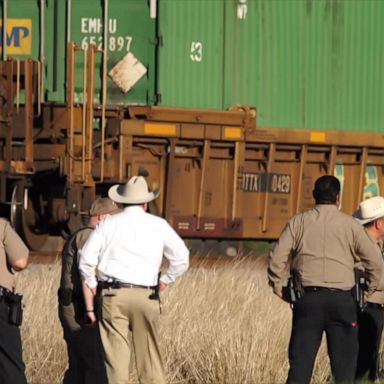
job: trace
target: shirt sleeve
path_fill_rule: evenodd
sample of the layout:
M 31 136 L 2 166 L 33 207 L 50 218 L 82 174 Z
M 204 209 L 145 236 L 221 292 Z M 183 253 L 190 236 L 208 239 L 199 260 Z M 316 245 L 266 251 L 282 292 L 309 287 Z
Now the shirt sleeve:
M 29 255 L 29 251 L 25 244 L 16 232 L 7 221 L 4 230 L 4 236 L 3 241 L 5 252 L 7 256 L 7 260 L 11 267 L 13 266 L 14 262 L 23 259 L 27 260 Z
M 97 286 L 96 270 L 99 260 L 99 256 L 101 252 L 103 245 L 103 235 L 101 223 L 99 223 L 89 236 L 83 247 L 78 250 L 79 256 L 79 270 L 82 278 L 89 287 L 89 288 L 93 288 Z
M 165 222 L 164 256 L 169 260 L 169 267 L 165 274 L 161 275 L 160 281 L 168 285 L 173 282 L 188 269 L 189 263 L 189 251 L 186 246 L 184 242 L 168 223 Z
M 294 245 L 294 238 L 291 226 L 291 222 L 288 223 L 281 234 L 275 246 L 269 255 L 268 272 L 268 278 L 269 284 L 273 289 L 274 293 L 281 294 L 283 285 L 283 281 L 285 277 L 289 260 L 289 257 L 293 249 Z
M 369 285 L 368 292 L 371 293 L 375 290 L 384 290 L 384 281 L 382 280 L 382 276 L 384 272 L 384 263 L 380 251 L 375 243 L 369 236 L 363 228 L 364 227 L 358 227 L 355 231 L 355 249 L 364 267 L 367 279 L 369 281 Z

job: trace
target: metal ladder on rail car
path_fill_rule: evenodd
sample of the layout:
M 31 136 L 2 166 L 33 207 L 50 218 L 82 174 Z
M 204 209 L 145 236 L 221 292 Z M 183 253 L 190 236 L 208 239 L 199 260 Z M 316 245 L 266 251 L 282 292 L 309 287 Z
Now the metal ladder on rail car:
M 0 62 L 0 135 L 3 142 L 3 150 L 0 155 L 0 171 L 9 174 L 25 174 L 34 172 L 34 167 L 33 124 L 34 114 L 39 115 L 41 111 L 41 66 L 40 62 L 28 59 L 23 61 L 17 60 L 8 60 Z M 16 118 L 21 112 L 23 116 L 24 132 L 15 132 L 14 122 Z M 24 93 L 23 107 L 20 106 L 20 94 Z M 22 147 L 22 152 L 15 150 L 16 147 Z
M 67 122 L 68 138 L 67 142 L 68 168 L 68 178 L 70 183 L 78 183 L 89 187 L 93 187 L 95 183 L 92 172 L 93 148 L 93 130 L 94 108 L 95 54 L 99 51 L 103 56 L 103 69 L 102 84 L 101 107 L 101 142 L 100 181 L 103 181 L 104 169 L 104 164 L 103 160 L 105 151 L 106 102 L 106 56 L 104 50 L 96 48 L 93 44 L 86 49 L 78 48 L 73 42 L 69 42 L 67 48 Z M 76 80 L 75 76 L 76 56 L 77 53 L 82 53 L 83 59 L 83 82 L 82 89 L 83 99 L 81 103 L 75 102 L 75 84 Z

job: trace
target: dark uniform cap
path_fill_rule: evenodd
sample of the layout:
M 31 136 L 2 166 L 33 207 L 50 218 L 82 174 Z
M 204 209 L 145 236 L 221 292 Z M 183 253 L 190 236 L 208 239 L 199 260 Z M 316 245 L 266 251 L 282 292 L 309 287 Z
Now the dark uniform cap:
M 99 215 L 108 214 L 118 213 L 120 210 L 114 201 L 107 197 L 103 198 L 98 198 L 93 202 L 89 211 L 89 215 L 91 216 L 95 216 Z

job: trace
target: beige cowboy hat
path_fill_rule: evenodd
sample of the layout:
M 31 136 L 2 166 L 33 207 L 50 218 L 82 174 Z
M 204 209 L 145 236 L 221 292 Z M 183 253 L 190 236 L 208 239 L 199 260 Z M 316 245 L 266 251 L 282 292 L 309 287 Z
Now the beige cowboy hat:
M 384 198 L 380 196 L 376 196 L 365 200 L 361 202 L 357 211 L 353 215 L 354 219 L 355 217 L 359 223 L 363 225 L 371 222 L 380 218 L 384 217 Z
M 114 201 L 118 203 L 127 204 L 143 204 L 151 201 L 158 197 L 160 193 L 158 189 L 152 192 L 149 189 L 144 177 L 140 176 L 132 176 L 126 184 L 122 185 L 115 185 L 110 188 L 108 192 L 108 196 Z

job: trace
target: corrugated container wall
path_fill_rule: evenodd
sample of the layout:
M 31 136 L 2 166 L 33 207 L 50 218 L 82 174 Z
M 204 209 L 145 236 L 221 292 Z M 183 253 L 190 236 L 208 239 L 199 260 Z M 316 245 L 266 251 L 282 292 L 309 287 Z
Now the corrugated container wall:
M 108 75 L 107 84 L 107 104 L 151 104 L 155 102 L 156 23 L 156 19 L 150 17 L 149 1 L 145 0 L 110 0 L 106 1 L 94 0 L 43 0 L 7 0 L 7 57 L 21 59 L 30 58 L 43 60 L 45 65 L 44 75 L 44 101 L 65 101 L 67 61 L 66 63 L 67 39 L 75 43 L 78 49 L 75 56 L 75 99 L 80 102 L 83 97 L 83 54 L 80 50 L 94 44 L 99 49 L 103 49 L 104 25 L 105 15 L 108 14 L 107 43 L 107 71 L 109 72 L 130 53 L 131 55 L 118 74 L 124 76 L 128 72 L 137 74 L 134 79 L 129 79 L 132 83 L 132 88 L 128 91 L 124 91 Z M 97 51 L 95 58 L 95 102 L 100 103 L 102 63 L 102 53 Z M 3 15 L 3 2 L 0 2 L 1 15 Z
M 223 1 L 197 1 L 191 0 L 183 1 L 161 0 L 159 14 L 159 31 L 162 43 L 159 49 L 159 76 L 158 83 L 162 104 L 172 106 L 206 108 L 221 108 L 223 103 L 223 91 L 224 49 L 223 45 L 224 23 L 223 25 L 224 12 Z
M 384 118 L 384 109 L 381 105 L 384 95 L 383 81 L 384 77 L 384 1 L 370 0 L 273 0 L 248 0 L 243 5 L 235 0 L 222 1 L 212 0 L 199 1 L 193 0 L 160 0 L 159 30 L 164 43 L 160 49 L 159 88 L 163 105 L 186 107 L 227 108 L 236 104 L 250 104 L 258 109 L 258 126 L 334 130 L 381 131 Z
M 110 75 L 107 79 L 107 96 L 108 104 L 150 104 L 154 102 L 156 30 L 156 20 L 150 18 L 150 9 L 146 0 L 111 0 L 104 2 L 97 0 L 72 0 L 71 27 L 71 39 L 80 47 L 85 48 L 90 44 L 95 44 L 99 50 L 103 48 L 105 4 L 108 4 L 107 51 L 108 62 L 107 69 Z M 137 73 L 138 77 L 132 77 L 132 88 L 128 91 L 124 91 L 111 78 L 110 71 L 125 58 L 128 53 L 131 54 L 118 71 L 116 78 L 123 80 L 128 73 Z M 76 84 L 76 89 L 81 99 L 82 85 L 82 75 L 83 61 L 81 57 L 76 63 L 77 67 L 76 73 L 79 79 Z M 102 73 L 102 53 L 98 52 L 96 56 L 96 62 L 95 73 Z M 101 95 L 101 76 L 96 76 L 95 90 L 97 95 Z
M 32 0 L 25 0 L 21 2 L 15 1 L 7 1 L 7 28 L 6 38 L 7 48 L 6 53 L 7 57 L 16 57 L 20 59 L 25 59 L 31 57 L 38 58 L 40 46 L 38 43 L 39 39 L 39 9 L 37 6 L 37 2 Z M 0 51 L 3 55 L 2 49 L 3 41 L 3 19 L 0 19 L 1 33 L 1 37 Z M 2 3 L 0 4 L 1 16 L 3 17 L 3 8 Z
M 7 57 L 43 59 L 45 66 L 43 73 L 44 101 L 64 102 L 66 89 L 66 53 L 67 35 L 81 48 L 93 43 L 102 48 L 105 8 L 108 4 L 108 53 L 108 72 L 128 54 L 132 54 L 118 74 L 122 79 L 127 74 L 142 72 L 135 78 L 131 89 L 125 92 L 108 76 L 107 104 L 155 104 L 158 92 L 160 104 L 164 106 L 226 109 L 235 104 L 248 104 L 256 107 L 258 112 L 258 126 L 331 130 L 380 131 L 384 116 L 381 102 L 384 98 L 384 22 L 384 1 L 374 0 L 224 0 L 158 0 L 158 14 L 150 16 L 150 0 L 43 0 L 7 0 Z M 76 52 L 75 94 L 77 102 L 82 100 L 83 74 L 82 52 Z M 97 53 L 95 67 L 95 103 L 100 102 L 101 80 L 101 53 Z M 45 32 L 40 36 L 40 28 Z

